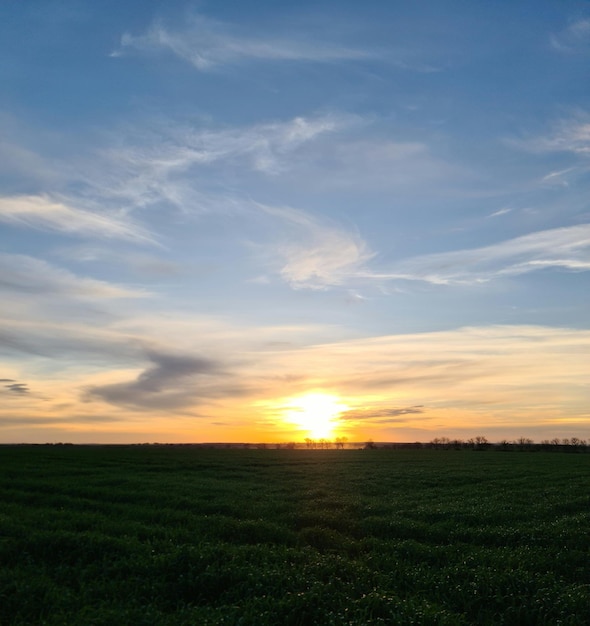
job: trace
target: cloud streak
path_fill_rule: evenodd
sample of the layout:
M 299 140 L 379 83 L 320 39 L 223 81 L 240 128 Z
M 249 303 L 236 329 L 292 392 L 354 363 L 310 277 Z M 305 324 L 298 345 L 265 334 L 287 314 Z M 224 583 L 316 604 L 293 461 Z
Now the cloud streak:
M 510 139 L 508 144 L 533 153 L 571 153 L 585 158 L 590 156 L 590 116 L 585 112 L 580 112 L 570 118 L 562 120 L 554 125 L 551 132 L 543 136 L 520 139 Z
M 485 247 L 418 256 L 400 262 L 387 272 L 379 273 L 365 272 L 360 274 L 361 278 L 374 279 L 422 281 L 438 285 L 473 285 L 505 276 L 517 276 L 542 269 L 553 268 L 571 271 L 590 271 L 590 224 L 579 225 L 536 232 Z
M 357 422 L 369 420 L 374 423 L 385 424 L 389 424 L 404 423 L 417 420 L 416 416 L 425 413 L 425 408 L 421 405 L 408 407 L 393 408 L 365 407 L 360 409 L 354 409 L 343 412 L 340 416 L 341 420 Z
M 242 64 L 249 61 L 286 62 L 303 62 L 326 63 L 338 61 L 364 60 L 372 56 L 367 52 L 352 48 L 310 41 L 306 38 L 280 38 L 243 36 L 235 26 L 199 15 L 193 15 L 184 28 L 176 30 L 168 28 L 161 22 L 156 22 L 143 34 L 135 36 L 125 32 L 121 39 L 121 47 L 110 56 L 120 56 L 131 49 L 144 54 L 167 51 L 187 62 L 200 71 L 209 71 L 221 66 Z
M 133 298 L 146 297 L 148 293 L 92 278 L 80 277 L 67 270 L 53 266 L 47 262 L 27 255 L 20 255 L 0 253 L 0 291 L 5 291 L 10 293 L 33 294 L 37 296 L 49 295 L 70 296 L 82 298 L 99 299 Z
M 58 232 L 70 235 L 98 238 L 120 239 L 137 243 L 155 243 L 154 238 L 141 226 L 128 219 L 74 208 L 63 202 L 55 200 L 46 195 L 36 196 L 16 196 L 0 198 L 0 221 L 17 225 Z
M 24 395 L 30 393 L 30 389 L 26 383 L 20 383 L 13 379 L 0 379 L 0 383 L 4 383 L 4 388 L 10 392 L 14 394 L 20 395 Z

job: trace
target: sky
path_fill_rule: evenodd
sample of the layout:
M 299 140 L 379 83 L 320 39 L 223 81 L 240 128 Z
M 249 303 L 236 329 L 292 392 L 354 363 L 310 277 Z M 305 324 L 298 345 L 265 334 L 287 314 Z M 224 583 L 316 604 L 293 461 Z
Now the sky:
M 409 442 L 484 436 L 490 439 L 590 437 L 590 3 L 577 0 L 476 0 L 241 2 L 30 0 L 0 5 L 0 442 L 128 443 L 133 442 L 285 442 L 316 438 Z

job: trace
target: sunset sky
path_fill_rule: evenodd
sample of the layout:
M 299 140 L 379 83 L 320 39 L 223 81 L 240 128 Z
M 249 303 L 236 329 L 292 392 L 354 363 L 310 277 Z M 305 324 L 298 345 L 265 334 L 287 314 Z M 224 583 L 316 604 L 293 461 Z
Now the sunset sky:
M 187 2 L 27 0 L 0 4 L 0 442 L 283 442 L 344 435 L 351 441 L 428 441 L 435 437 L 504 439 L 590 436 L 590 3 L 576 0 L 484 0 Z

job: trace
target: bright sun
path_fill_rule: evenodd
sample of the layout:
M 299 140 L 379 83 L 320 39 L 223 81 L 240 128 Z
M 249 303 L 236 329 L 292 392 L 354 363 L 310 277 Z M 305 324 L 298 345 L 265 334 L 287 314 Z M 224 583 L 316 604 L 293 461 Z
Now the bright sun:
M 326 439 L 331 437 L 336 426 L 337 419 L 341 412 L 347 410 L 348 406 L 338 401 L 338 397 L 325 393 L 309 393 L 304 395 L 291 398 L 286 405 L 286 412 L 285 419 L 299 426 L 313 438 L 318 439 Z

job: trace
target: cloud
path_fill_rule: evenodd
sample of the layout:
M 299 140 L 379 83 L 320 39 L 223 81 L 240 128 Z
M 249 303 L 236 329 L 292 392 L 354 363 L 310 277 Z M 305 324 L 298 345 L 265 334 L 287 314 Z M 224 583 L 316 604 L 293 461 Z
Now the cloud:
M 423 405 L 414 406 L 401 408 L 390 408 L 368 407 L 346 411 L 340 415 L 340 419 L 347 421 L 369 421 L 380 424 L 395 423 L 403 423 L 416 420 L 415 416 L 425 413 Z
M 97 424 L 117 422 L 121 421 L 121 416 L 115 415 L 76 414 L 72 415 L 36 416 L 25 415 L 21 416 L 5 415 L 0 415 L 0 423 L 3 430 L 7 427 L 16 426 L 23 428 L 64 424 L 72 426 L 79 430 L 80 424 Z
M 27 384 L 23 383 L 19 383 L 13 382 L 14 383 L 4 385 L 4 387 L 10 391 L 10 392 L 23 395 L 29 393 L 30 391 Z
M 547 135 L 522 139 L 513 139 L 507 140 L 508 144 L 533 153 L 557 153 L 561 152 L 570 153 L 583 157 L 590 157 L 590 116 L 582 111 L 567 119 L 564 119 L 554 125 L 552 131 Z
M 63 295 L 93 299 L 134 298 L 147 296 L 147 292 L 134 290 L 121 286 L 103 281 L 90 278 L 82 278 L 64 269 L 52 266 L 48 262 L 25 255 L 0 253 L 0 291 L 35 294 L 36 296 L 49 295 Z
M 63 202 L 55 200 L 45 194 L 41 196 L 16 196 L 0 198 L 0 221 L 45 230 L 60 232 L 65 234 L 89 237 L 120 239 L 137 243 L 155 243 L 153 237 L 143 228 L 127 218 L 116 217 L 105 213 L 101 214 L 71 207 Z
M 488 218 L 495 218 L 510 213 L 514 209 L 508 208 L 502 208 L 486 216 Z
M 198 401 L 199 395 L 195 378 L 220 374 L 219 365 L 210 359 L 186 355 L 165 353 L 152 350 L 147 352 L 147 357 L 154 365 L 143 371 L 134 381 L 92 387 L 87 390 L 87 398 L 92 399 L 100 399 L 109 403 L 135 409 L 148 410 L 172 409 L 191 405 Z
M 369 337 L 305 347 L 273 353 L 271 361 L 260 363 L 275 375 L 305 373 L 305 380 L 295 382 L 286 389 L 284 383 L 276 386 L 277 400 L 267 402 L 269 419 L 276 419 L 285 398 L 314 389 L 335 395 L 351 409 L 342 415 L 342 427 L 363 436 L 363 428 L 381 429 L 372 436 L 390 438 L 394 432 L 407 441 L 419 438 L 418 431 L 450 434 L 458 427 L 467 429 L 475 424 L 492 428 L 510 428 L 517 422 L 525 429 L 540 426 L 548 419 L 554 425 L 565 419 L 588 418 L 588 392 L 590 332 L 585 330 L 517 325 L 509 326 L 469 327 L 444 331 Z
M 360 275 L 368 279 L 405 280 L 416 280 L 440 285 L 463 284 L 476 284 L 503 276 L 515 276 L 546 268 L 557 268 L 572 271 L 590 271 L 590 224 L 579 225 L 536 232 L 485 247 L 425 255 L 411 258 L 401 261 L 388 271 L 381 273 L 366 272 Z
M 293 288 L 324 289 L 332 287 L 396 281 L 421 281 L 437 285 L 475 285 L 506 276 L 516 276 L 547 268 L 555 268 L 574 272 L 590 270 L 590 223 L 536 232 L 480 248 L 457 250 L 406 258 L 383 270 L 376 269 L 373 262 L 376 256 L 359 234 L 295 209 L 259 205 L 261 210 L 291 226 L 288 240 L 280 240 L 271 249 L 279 276 Z M 509 208 L 495 213 L 489 217 L 496 217 L 507 213 Z
M 285 160 L 290 154 L 323 135 L 340 131 L 359 123 L 359 118 L 351 115 L 328 114 L 311 117 L 299 116 L 287 121 L 267 122 L 244 127 L 224 128 L 196 128 L 180 124 L 160 126 L 136 145 L 131 144 L 122 148 L 104 152 L 118 172 L 123 172 L 127 178 L 146 185 L 153 190 L 157 181 L 167 180 L 174 174 L 185 174 L 193 167 L 210 168 L 213 164 L 240 165 L 252 170 L 274 175 L 287 167 Z M 210 178 L 212 172 L 208 168 L 207 172 Z
M 0 348 L 6 353 L 12 353 L 46 357 L 52 360 L 54 369 L 58 369 L 60 361 L 67 363 L 72 357 L 81 363 L 88 361 L 94 364 L 102 362 L 112 365 L 135 360 L 149 342 L 145 337 L 139 336 L 94 325 L 89 318 L 82 323 L 74 319 L 48 320 L 46 314 L 39 313 L 37 305 L 37 316 L 33 315 L 31 319 L 17 319 L 5 317 L 0 318 Z
M 319 43 L 311 41 L 306 37 L 295 38 L 291 37 L 250 37 L 242 35 L 237 27 L 198 15 L 193 15 L 183 29 L 173 30 L 158 22 L 154 23 L 146 33 L 136 36 L 126 33 L 121 37 L 121 47 L 110 55 L 117 57 L 130 50 L 146 54 L 166 51 L 189 63 L 199 71 L 209 71 L 220 66 L 242 64 L 248 61 L 291 61 L 324 63 L 344 60 L 349 61 L 371 58 L 370 54 L 364 51 L 323 42 Z
M 583 53 L 590 52 L 590 19 L 586 18 L 573 22 L 560 32 L 552 34 L 550 38 L 551 46 L 556 50 L 562 53 Z
M 267 205 L 257 204 L 260 211 L 288 226 L 288 237 L 270 247 L 279 265 L 279 273 L 283 280 L 294 288 L 324 289 L 328 287 L 342 285 L 361 271 L 365 264 L 374 256 L 367 245 L 357 233 L 348 231 L 326 220 L 321 220 L 305 212 L 287 207 L 274 207 Z
M 127 251 L 121 251 L 115 250 L 111 247 L 105 247 L 89 245 L 82 245 L 62 248 L 56 252 L 60 257 L 70 261 L 85 263 L 99 263 L 103 266 L 114 266 L 118 268 L 127 267 L 143 278 L 155 278 L 159 279 L 182 274 L 182 266 L 175 262 L 152 255 Z
M 19 383 L 13 379 L 7 378 L 0 379 L 0 383 L 9 383 L 2 386 L 10 392 L 20 395 L 28 394 L 30 391 L 27 384 L 23 383 Z

